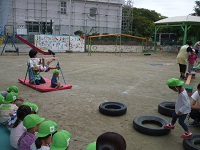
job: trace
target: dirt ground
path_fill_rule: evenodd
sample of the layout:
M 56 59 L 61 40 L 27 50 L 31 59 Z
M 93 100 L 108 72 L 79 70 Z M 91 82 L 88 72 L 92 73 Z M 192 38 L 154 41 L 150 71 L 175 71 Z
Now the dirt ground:
M 15 85 L 19 87 L 19 95 L 27 101 L 36 103 L 40 107 L 39 115 L 46 118 L 54 121 L 58 123 L 60 129 L 66 129 L 71 133 L 72 137 L 70 143 L 69 150 L 84 150 L 86 145 L 96 140 L 97 137 L 104 132 L 109 131 L 117 132 L 125 138 L 127 145 L 127 150 L 183 150 L 182 141 L 180 136 L 184 131 L 177 122 L 175 129 L 167 135 L 157 137 L 145 135 L 138 132 L 133 128 L 133 121 L 136 116 L 143 115 L 153 115 L 162 117 L 170 122 L 171 118 L 158 114 L 158 103 L 165 101 L 176 101 L 177 94 L 168 88 L 165 83 L 168 78 L 175 77 L 179 77 L 179 73 L 178 66 L 175 61 L 177 53 L 158 52 L 146 57 L 140 53 L 122 53 L 121 55 L 112 53 L 95 53 L 90 56 L 85 53 L 60 53 L 56 54 L 59 60 L 65 79 L 68 84 L 72 84 L 72 89 L 43 93 L 39 92 L 19 83 L 18 78 L 24 78 L 27 68 L 27 61 L 29 57 L 27 53 L 22 53 L 18 56 L 14 53 L 6 53 L 0 56 L 0 79 L 1 91 L 5 90 L 8 86 Z M 103 115 L 99 112 L 99 105 L 106 101 L 110 101 L 121 102 L 127 106 L 127 113 L 119 117 L 111 117 Z M 196 74 L 196 79 L 192 79 L 193 91 L 195 90 L 200 78 L 200 74 Z M 194 134 L 199 132 L 199 127 L 189 127 Z M 53 72 L 41 73 L 45 77 L 51 78 Z M 60 82 L 64 83 L 61 75 Z M 187 119 L 185 123 L 190 123 Z M 43 57 L 43 55 L 38 56 Z

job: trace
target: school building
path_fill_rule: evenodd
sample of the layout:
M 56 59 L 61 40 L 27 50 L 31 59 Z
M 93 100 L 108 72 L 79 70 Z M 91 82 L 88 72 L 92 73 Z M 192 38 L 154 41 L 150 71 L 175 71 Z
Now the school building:
M 0 34 L 3 34 L 5 25 L 14 25 L 14 30 L 17 34 L 26 35 L 49 34 L 58 35 L 73 35 L 75 31 L 79 30 L 83 32 L 91 34 L 94 33 L 111 33 L 121 33 L 122 15 L 122 8 L 124 4 L 124 0 L 0 0 Z

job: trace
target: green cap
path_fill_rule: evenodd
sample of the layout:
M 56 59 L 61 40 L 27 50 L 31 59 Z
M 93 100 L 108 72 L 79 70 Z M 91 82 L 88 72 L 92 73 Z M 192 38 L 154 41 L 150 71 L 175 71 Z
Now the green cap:
M 11 86 L 7 88 L 7 92 L 13 92 L 18 93 L 18 87 L 13 85 L 14 86 Z
M 0 105 L 5 103 L 4 97 L 0 94 Z
M 52 139 L 52 142 L 50 146 L 50 150 L 66 150 L 68 148 L 71 135 L 70 133 L 65 130 L 60 130 L 56 133 L 55 133 Z
M 167 80 L 166 84 L 171 87 L 180 86 L 181 86 L 185 83 L 184 82 L 176 78 L 172 78 L 168 80 Z
M 45 120 L 45 118 L 41 118 L 39 115 L 35 114 L 30 114 L 26 116 L 23 121 L 23 124 L 26 129 L 28 129 L 32 128 L 41 123 Z
M 58 126 L 56 122 L 49 120 L 50 121 L 45 121 L 40 124 L 39 130 L 37 134 L 35 135 L 38 137 L 44 137 L 50 134 L 52 134 L 58 130 Z
M 31 111 L 35 111 L 37 113 L 39 110 L 38 106 L 36 104 L 28 102 L 25 102 L 21 105 L 25 105 L 30 107 L 31 109 Z
M 14 101 L 18 98 L 18 93 L 12 92 L 11 92 L 7 94 L 4 102 L 6 104 L 8 104 Z
M 53 73 L 54 74 L 59 74 L 61 72 L 57 69 L 55 69 Z
M 96 142 L 93 142 L 87 145 L 85 150 L 96 150 Z

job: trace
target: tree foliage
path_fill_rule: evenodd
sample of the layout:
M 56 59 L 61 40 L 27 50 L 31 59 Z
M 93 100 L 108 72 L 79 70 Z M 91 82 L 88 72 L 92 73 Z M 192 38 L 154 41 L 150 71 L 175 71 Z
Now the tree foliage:
M 132 35 L 134 35 L 146 37 L 150 37 L 154 32 L 154 22 L 159 20 L 165 18 L 165 16 L 163 16 L 155 11 L 142 8 L 125 8 L 127 7 L 123 8 L 123 16 L 127 16 L 122 18 L 124 22 L 122 23 L 123 25 L 125 21 L 126 22 L 130 22 L 130 25 L 132 25 L 128 27 L 129 29 L 127 30 L 133 30 L 131 31 Z M 129 21 L 126 20 L 129 19 Z
M 161 14 L 154 11 L 155 10 L 150 10 L 142 8 L 136 8 L 124 7 L 122 12 L 124 17 L 123 16 L 122 25 L 125 22 L 131 23 L 127 26 L 129 28 L 126 30 L 127 34 L 131 34 L 130 33 L 133 35 L 146 37 L 150 37 L 154 35 L 155 24 L 153 23 L 155 22 L 162 19 L 166 18 L 166 17 L 161 15 Z M 159 30 L 160 33 L 176 33 L 178 37 L 182 37 L 183 36 L 183 32 L 181 28 L 179 27 L 161 27 Z M 188 32 L 188 36 L 189 38 L 194 37 L 200 37 L 200 30 L 199 26 L 192 26 L 189 30 Z M 199 1 L 195 1 L 196 6 L 194 6 L 194 10 L 196 12 L 190 15 L 200 16 L 200 1 L 198 0 Z M 194 39 L 196 40 L 200 40 L 200 39 Z M 129 21 L 126 20 L 128 19 Z

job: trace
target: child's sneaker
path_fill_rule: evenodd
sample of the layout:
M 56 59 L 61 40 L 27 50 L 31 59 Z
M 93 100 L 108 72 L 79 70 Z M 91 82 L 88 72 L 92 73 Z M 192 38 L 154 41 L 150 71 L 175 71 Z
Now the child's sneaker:
M 192 133 L 190 132 L 186 132 L 182 134 L 181 137 L 181 138 L 185 139 L 192 138 Z
M 163 126 L 165 127 L 163 128 L 168 129 L 174 129 L 176 127 L 170 123 Z
M 189 125 L 190 126 L 195 126 L 200 125 L 200 123 L 196 121 L 192 121 L 194 122 L 190 122 Z

